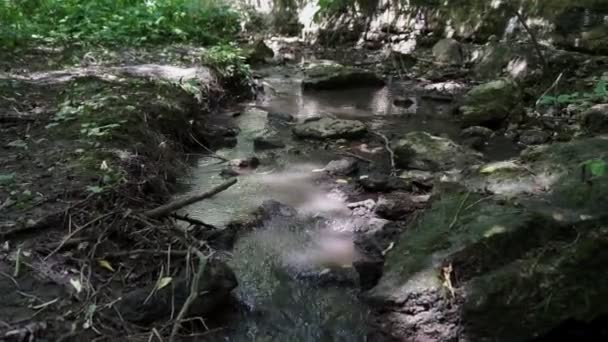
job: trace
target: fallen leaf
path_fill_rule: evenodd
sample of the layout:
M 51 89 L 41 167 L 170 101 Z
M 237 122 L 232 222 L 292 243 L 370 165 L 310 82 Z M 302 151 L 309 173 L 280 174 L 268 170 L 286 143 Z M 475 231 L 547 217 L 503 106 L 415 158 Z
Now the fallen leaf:
M 337 178 L 336 183 L 343 184 L 348 184 L 348 181 L 344 179 L 338 179 Z
M 171 283 L 172 279 L 172 277 L 163 277 L 158 281 L 156 285 L 155 290 L 159 290 L 165 287 Z
M 108 270 L 112 272 L 116 272 L 115 271 L 111 265 L 108 261 L 103 259 L 99 259 L 98 262 L 99 266 Z
M 70 278 L 70 284 L 75 288 L 77 293 L 80 293 L 82 290 L 82 286 L 81 282 L 77 279 L 72 278 L 71 280 Z

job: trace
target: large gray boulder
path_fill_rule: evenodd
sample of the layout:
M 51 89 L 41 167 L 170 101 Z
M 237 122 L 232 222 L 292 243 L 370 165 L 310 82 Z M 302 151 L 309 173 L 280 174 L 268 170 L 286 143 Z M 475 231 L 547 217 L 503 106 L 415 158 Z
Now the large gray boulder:
M 464 98 L 463 105 L 460 107 L 462 127 L 479 126 L 491 127 L 500 126 L 509 116 L 518 117 L 522 112 L 520 92 L 515 83 L 506 79 L 500 79 L 476 86 L 467 93 Z
M 382 86 L 386 83 L 379 75 L 374 72 L 358 68 L 348 67 L 335 63 L 323 64 L 313 66 L 306 70 L 304 79 L 302 81 L 302 88 L 305 90 L 327 90 L 362 87 L 373 87 Z
M 432 51 L 434 57 L 437 62 L 446 64 L 455 65 L 460 65 L 464 63 L 464 56 L 463 49 L 460 43 L 453 39 L 442 39 L 434 45 Z
M 307 122 L 295 125 L 292 131 L 295 136 L 300 138 L 319 139 L 325 139 L 332 138 L 336 139 L 343 138 L 347 139 L 360 137 L 366 133 L 367 129 L 365 125 L 361 122 L 356 120 L 349 120 L 326 118 L 320 118 L 322 119 Z
M 412 132 L 407 134 L 396 142 L 394 146 L 395 157 L 397 166 L 408 169 L 414 169 L 426 171 L 435 171 L 448 170 L 454 168 L 463 167 L 469 164 L 478 162 L 482 159 L 480 154 L 472 150 L 462 146 L 447 138 L 435 136 L 425 132 Z

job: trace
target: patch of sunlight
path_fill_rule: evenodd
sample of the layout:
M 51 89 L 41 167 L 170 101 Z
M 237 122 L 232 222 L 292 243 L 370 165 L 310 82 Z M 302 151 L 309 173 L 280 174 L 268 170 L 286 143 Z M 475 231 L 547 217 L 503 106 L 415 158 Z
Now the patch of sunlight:
M 508 161 L 504 161 L 492 162 L 485 165 L 479 170 L 480 173 L 485 174 L 489 174 L 493 173 L 497 171 L 502 171 L 504 170 L 509 171 L 513 171 L 523 169 L 520 165 L 519 165 L 513 160 L 506 160 Z
M 510 75 L 514 78 L 520 78 L 525 75 L 528 69 L 528 63 L 526 59 L 522 58 L 517 58 L 515 59 L 510 61 L 507 66 L 507 70 Z
M 564 221 L 565 218 L 563 214 L 558 212 L 554 212 L 553 214 L 552 212 L 552 218 L 556 220 L 557 221 Z
M 504 226 L 498 225 L 494 225 L 496 226 L 493 226 L 489 229 L 483 234 L 484 238 L 488 238 L 495 235 L 504 233 L 506 232 L 506 228 Z

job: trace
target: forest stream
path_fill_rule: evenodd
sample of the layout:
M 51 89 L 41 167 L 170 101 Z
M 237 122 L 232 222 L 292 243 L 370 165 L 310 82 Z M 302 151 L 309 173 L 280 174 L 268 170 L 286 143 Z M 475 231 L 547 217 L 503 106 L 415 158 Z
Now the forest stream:
M 291 124 L 273 122 L 268 113 L 288 113 L 299 123 L 316 116 L 360 120 L 374 131 L 390 136 L 394 133 L 422 131 L 458 139 L 459 125 L 450 120 L 453 103 L 422 98 L 421 94 L 411 90 L 412 82 L 393 83 L 381 88 L 361 88 L 308 92 L 302 91 L 298 74 L 286 74 L 284 69 L 276 67 L 264 70 L 266 90 L 257 100 L 243 104 L 243 110 L 235 119 L 239 129 L 236 146 L 219 150 L 217 154 L 230 160 L 248 158 L 256 154 L 253 139 L 270 126 L 277 130 L 287 148 L 260 153 L 261 165 L 240 175 L 238 183 L 220 196 L 190 206 L 187 211 L 193 217 L 199 218 L 210 224 L 221 226 L 252 211 L 268 200 L 274 200 L 296 210 L 301 218 L 288 216 L 267 220 L 264 225 L 239 238 L 231 252 L 230 265 L 234 270 L 239 282 L 236 295 L 243 306 L 239 317 L 230 319 L 225 330 L 218 334 L 220 341 L 368 341 L 372 333 L 369 310 L 357 297 L 358 290 L 352 284 L 334 279 L 324 283 L 314 272 L 324 273 L 314 264 L 322 253 L 339 253 L 340 249 L 352 250 L 354 235 L 363 220 L 349 208 L 350 189 L 338 189 L 318 175 L 327 163 L 341 157 L 336 150 L 291 137 Z M 226 166 L 212 158 L 202 158 L 184 183 L 189 184 L 193 193 L 216 186 L 224 181 L 220 171 Z M 494 138 L 485 148 L 488 159 L 498 160 L 518 154 L 516 145 L 503 138 Z M 412 105 L 406 109 L 393 105 L 395 96 L 405 94 L 412 98 Z M 361 145 L 357 140 L 343 143 L 352 149 Z M 356 198 L 373 198 L 375 194 L 359 193 Z M 372 214 L 362 219 L 366 222 L 378 219 Z M 389 162 L 381 156 L 377 161 L 380 166 Z

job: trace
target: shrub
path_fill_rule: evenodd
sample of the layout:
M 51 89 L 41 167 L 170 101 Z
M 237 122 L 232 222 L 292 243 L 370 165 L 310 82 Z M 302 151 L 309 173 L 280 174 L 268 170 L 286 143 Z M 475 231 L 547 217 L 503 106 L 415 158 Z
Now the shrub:
M 239 32 L 239 14 L 229 6 L 214 0 L 9 0 L 0 2 L 0 43 L 12 46 L 32 42 L 97 44 L 132 44 L 155 43 L 170 41 L 194 42 L 204 44 L 213 44 L 228 40 Z

